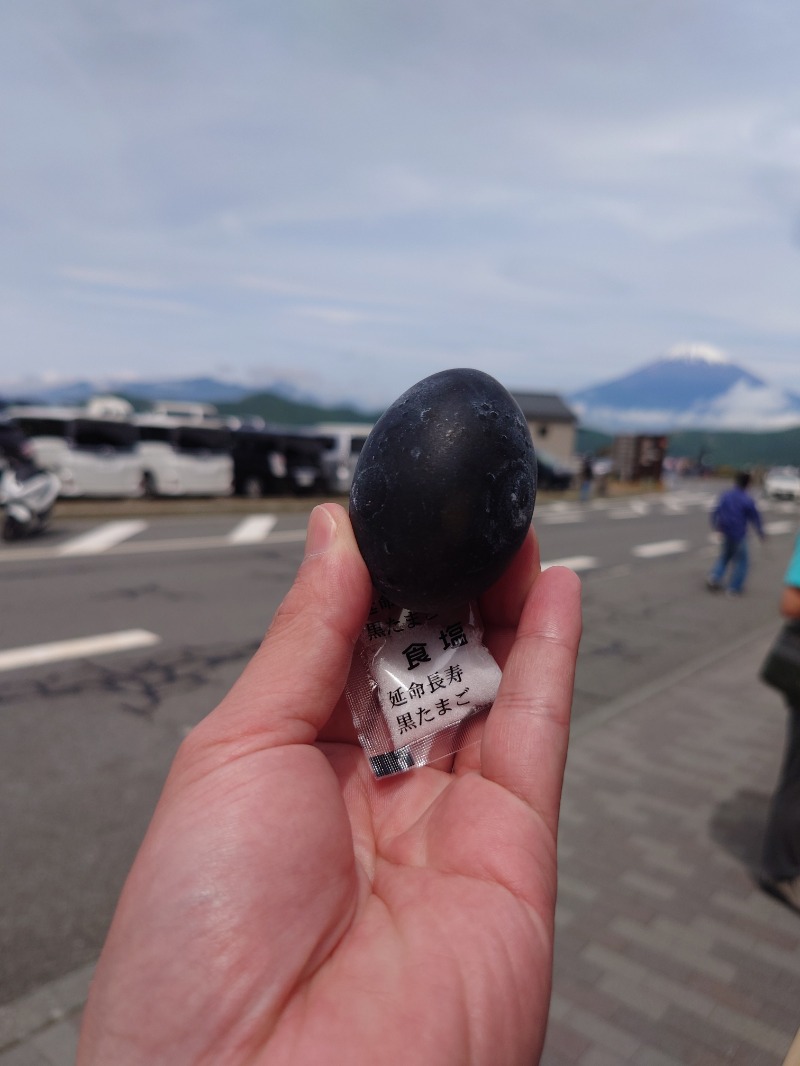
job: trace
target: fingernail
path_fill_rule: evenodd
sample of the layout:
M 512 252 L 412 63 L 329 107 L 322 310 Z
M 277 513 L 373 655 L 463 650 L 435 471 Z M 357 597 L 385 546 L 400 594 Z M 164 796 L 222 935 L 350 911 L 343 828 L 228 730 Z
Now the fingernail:
M 305 547 L 305 557 L 326 552 L 332 545 L 336 532 L 336 523 L 329 511 L 322 505 L 318 505 L 313 509 L 309 518 Z

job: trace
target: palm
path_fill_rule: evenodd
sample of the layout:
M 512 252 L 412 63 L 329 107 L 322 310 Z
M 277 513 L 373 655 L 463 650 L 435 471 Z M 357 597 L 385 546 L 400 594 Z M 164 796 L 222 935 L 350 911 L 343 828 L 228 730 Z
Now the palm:
M 503 742 L 503 723 L 443 769 L 428 768 L 376 783 L 339 704 L 316 743 L 277 742 L 247 728 L 234 691 L 228 703 L 204 723 L 180 755 L 122 899 L 100 970 L 101 993 L 89 1018 L 87 1046 L 98 1017 L 115 1012 L 115 1063 L 260 1063 L 375 1062 L 379 1057 L 396 1063 L 529 1062 L 541 1045 L 548 1000 L 555 879 L 555 825 L 549 805 L 538 811 L 480 769 Z M 489 643 L 502 665 L 514 635 L 503 616 L 508 594 L 487 605 Z M 107 983 L 114 995 L 100 998 Z

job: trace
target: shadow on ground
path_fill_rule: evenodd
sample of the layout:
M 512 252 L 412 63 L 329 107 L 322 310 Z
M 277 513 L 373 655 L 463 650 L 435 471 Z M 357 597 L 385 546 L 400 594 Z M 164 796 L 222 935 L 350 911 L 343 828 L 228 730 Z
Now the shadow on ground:
M 717 806 L 710 820 L 711 838 L 755 875 L 759 870 L 763 836 L 768 814 L 770 795 L 748 790 L 741 790 Z

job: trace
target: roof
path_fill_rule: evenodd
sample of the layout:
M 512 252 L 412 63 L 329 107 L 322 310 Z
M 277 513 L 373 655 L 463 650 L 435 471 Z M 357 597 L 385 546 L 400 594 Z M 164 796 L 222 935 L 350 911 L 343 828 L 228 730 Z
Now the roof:
M 540 421 L 576 423 L 578 419 L 576 414 L 568 407 L 558 394 L 552 393 L 512 392 L 513 397 L 519 405 L 526 419 Z

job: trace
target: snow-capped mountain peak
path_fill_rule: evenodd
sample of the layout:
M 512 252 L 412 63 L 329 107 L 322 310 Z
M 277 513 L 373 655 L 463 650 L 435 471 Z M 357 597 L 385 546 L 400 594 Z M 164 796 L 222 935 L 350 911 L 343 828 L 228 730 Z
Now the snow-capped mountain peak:
M 611 432 L 666 432 L 680 428 L 726 429 L 735 430 L 780 429 L 800 425 L 800 396 L 768 384 L 708 344 L 678 345 L 660 358 L 623 376 L 574 393 L 568 399 L 585 425 Z
M 675 345 L 666 352 L 664 358 L 671 361 L 698 362 L 713 365 L 729 365 L 731 361 L 727 354 L 722 350 L 712 345 L 699 342 L 688 342 Z

